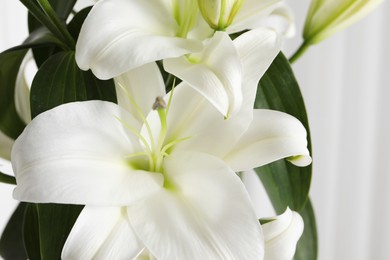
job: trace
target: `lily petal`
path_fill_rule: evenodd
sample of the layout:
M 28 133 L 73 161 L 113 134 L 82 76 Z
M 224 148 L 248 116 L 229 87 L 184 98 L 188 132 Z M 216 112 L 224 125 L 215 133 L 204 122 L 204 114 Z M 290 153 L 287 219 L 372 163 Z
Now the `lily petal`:
M 108 79 L 117 76 L 134 68 L 150 62 L 170 57 L 178 57 L 184 54 L 201 50 L 202 46 L 200 41 L 176 37 L 178 27 L 172 13 L 174 8 L 168 4 L 170 1 L 152 0 L 148 1 L 128 0 L 102 0 L 95 4 L 82 26 L 76 46 L 76 59 L 77 63 L 81 69 L 86 70 L 91 69 L 96 76 L 101 79 Z
M 223 158 L 229 150 L 230 151 L 242 134 L 248 128 L 253 116 L 253 106 L 257 89 L 258 82 L 270 65 L 280 49 L 281 41 L 279 35 L 273 30 L 261 28 L 244 33 L 233 42 L 238 52 L 242 66 L 242 82 L 243 102 L 240 111 L 228 120 L 224 120 L 209 102 L 206 102 L 205 98 L 194 90 L 189 89 L 189 85 L 185 82 L 180 84 L 174 91 L 171 107 L 168 116 L 168 135 L 173 139 L 191 137 L 190 139 L 177 145 L 177 149 L 190 149 L 194 151 L 206 152 Z M 158 118 L 155 118 L 156 124 L 158 125 Z M 168 92 L 166 99 L 171 95 Z
M 234 43 L 238 52 L 242 64 L 243 80 L 242 84 L 243 100 L 242 108 L 237 117 L 248 117 L 247 122 L 249 123 L 252 117 L 252 112 L 258 84 L 259 81 L 271 64 L 279 52 L 281 47 L 281 36 L 272 29 L 260 28 L 258 29 L 252 30 L 241 35 L 234 40 Z
M 102 101 L 72 102 L 45 112 L 36 117 L 26 128 L 19 138 L 15 142 L 11 158 L 18 185 L 14 191 L 14 198 L 23 201 L 28 201 L 42 203 L 53 203 L 84 204 L 105 206 L 128 205 L 133 201 L 148 195 L 160 189 L 162 180 L 161 175 L 132 168 L 127 157 L 143 150 L 138 140 L 117 118 L 122 120 L 137 129 L 139 124 L 132 116 L 115 104 Z
M 241 77 L 241 63 L 234 45 L 228 34 L 224 32 L 216 32 L 213 37 L 205 42 L 205 46 L 202 52 L 192 54 L 188 57 L 184 57 L 164 60 L 164 67 L 166 71 L 178 77 L 189 84 L 203 95 L 208 100 L 227 118 L 238 111 L 242 102 Z
M 292 38 L 296 33 L 296 29 L 294 19 L 293 11 L 290 7 L 285 4 L 283 4 L 274 9 L 266 18 L 259 21 L 259 26 L 257 27 L 266 27 L 275 29 L 277 32 L 287 38 Z
M 142 253 L 138 255 L 136 259 L 135 257 L 135 260 L 158 260 L 152 255 L 151 254 L 146 248 L 141 252 Z
M 265 241 L 265 255 L 264 260 L 291 260 L 295 253 L 297 243 L 303 232 L 304 226 L 303 220 L 301 216 L 296 212 L 292 211 L 288 208 L 282 215 L 278 216 L 268 223 L 262 225 Z
M 242 134 L 247 129 L 249 123 L 244 122 L 244 118 L 236 117 L 226 120 L 223 117 L 204 97 L 186 83 L 182 83 L 175 88 L 167 118 L 168 131 L 167 140 L 174 140 L 186 138 L 186 140 L 175 145 L 174 149 L 177 151 L 183 151 L 188 150 L 208 153 L 221 158 L 233 147 Z M 156 126 L 158 122 L 158 116 L 153 117 Z M 169 92 L 166 98 L 171 94 Z
M 264 0 L 260 1 L 254 0 L 245 0 L 236 15 L 231 25 L 226 29 L 229 34 L 246 30 L 253 29 L 257 28 L 259 21 L 264 18 L 272 12 L 279 4 L 283 0 Z
M 68 237 L 62 251 L 62 259 L 103 259 L 132 259 L 140 253 L 144 247 L 135 234 L 130 225 L 127 219 L 127 214 L 125 208 L 117 207 L 96 207 L 86 206 L 81 212 Z
M 136 233 L 155 257 L 162 260 L 176 259 L 263 259 L 263 241 L 261 231 L 249 198 L 241 181 L 222 161 L 215 157 L 200 153 L 182 152 L 173 154 L 165 161 L 164 166 L 166 177 L 169 182 L 165 189 L 128 208 L 130 221 Z
M 306 130 L 299 120 L 285 113 L 269 110 L 263 110 L 259 109 L 254 111 L 254 118 L 249 128 L 237 143 L 236 145 L 224 159 L 235 172 L 243 171 L 252 169 L 286 157 L 292 157 L 291 162 L 299 166 L 305 166 L 311 163 L 311 159 L 307 147 Z
M 140 124 L 143 124 L 148 113 L 152 110 L 152 106 L 155 101 L 156 97 L 165 95 L 165 86 L 159 69 L 156 63 L 152 62 L 130 71 L 126 73 L 122 74 L 115 78 L 117 96 L 118 98 L 118 104 L 129 112 L 138 120 Z
M 15 85 L 15 107 L 21 119 L 27 124 L 31 121 L 30 100 L 30 90 L 32 83 L 33 76 L 37 72 L 37 67 L 33 58 L 32 52 L 30 49 L 27 53 L 19 69 L 16 80 Z

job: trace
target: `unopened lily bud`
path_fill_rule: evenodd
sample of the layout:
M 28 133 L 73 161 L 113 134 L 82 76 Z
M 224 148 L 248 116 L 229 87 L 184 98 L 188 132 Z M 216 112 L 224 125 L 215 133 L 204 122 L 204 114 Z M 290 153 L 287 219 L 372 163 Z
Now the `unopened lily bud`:
M 241 7 L 243 0 L 198 0 L 199 8 L 203 17 L 212 28 L 216 30 L 223 30 L 229 26 L 232 22 L 235 16 Z
M 344 0 L 346 1 L 332 0 L 321 1 L 319 0 L 312 0 L 311 5 L 306 20 L 303 36 L 305 41 L 309 44 L 315 44 L 336 33 L 346 28 L 364 17 L 384 0 Z

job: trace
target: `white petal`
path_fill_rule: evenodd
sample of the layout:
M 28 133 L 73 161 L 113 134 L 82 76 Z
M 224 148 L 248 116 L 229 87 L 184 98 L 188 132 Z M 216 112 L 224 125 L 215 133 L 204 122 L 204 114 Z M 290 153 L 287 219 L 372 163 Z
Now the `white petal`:
M 140 127 L 137 121 L 128 113 L 115 104 L 101 101 L 91 101 L 70 103 L 60 106 L 41 114 L 34 119 L 16 141 L 12 153 L 12 162 L 18 185 L 14 192 L 14 197 L 19 200 L 43 203 L 53 202 L 58 203 L 102 205 L 108 206 L 119 205 L 126 205 L 159 189 L 162 180 L 160 175 L 133 169 L 126 157 L 142 150 L 138 140 L 116 117 L 120 118 L 125 122 L 136 129 Z
M 281 45 L 281 38 L 274 30 L 262 28 L 258 29 L 252 30 L 243 34 L 234 40 L 235 45 L 239 54 L 242 65 L 243 78 L 242 89 L 244 102 L 241 110 L 237 117 L 251 117 L 258 84 L 259 81 L 273 61 L 277 54 L 279 53 Z
M 275 29 L 279 34 L 283 35 L 288 38 L 292 38 L 296 33 L 296 28 L 295 26 L 293 12 L 289 6 L 285 5 L 280 5 L 280 6 L 274 9 L 270 15 L 260 21 L 259 22 L 259 26 L 257 27 L 267 27 Z
M 165 183 L 167 188 L 128 208 L 130 221 L 136 233 L 146 246 L 157 259 L 165 260 L 172 259 L 263 259 L 263 241 L 261 231 L 249 198 L 241 181 L 223 162 L 216 158 L 205 154 L 180 152 L 173 154 L 164 163 L 165 177 L 169 178 L 170 184 Z
M 150 62 L 170 57 L 178 57 L 184 54 L 201 50 L 201 41 L 180 38 L 176 37 L 177 25 L 173 17 L 173 6 L 167 5 L 168 1 L 154 0 L 147 1 L 129 0 L 101 0 L 93 8 L 86 19 L 81 29 L 79 38 L 76 47 L 76 60 L 80 68 L 84 70 L 91 69 L 98 78 L 105 79 L 111 78 L 119 75 L 129 70 Z
M 265 247 L 265 255 L 264 260 L 291 260 L 295 253 L 297 243 L 303 232 L 304 224 L 302 218 L 298 213 L 291 210 L 287 208 L 287 209 L 282 215 L 275 217 L 273 221 L 262 225 L 263 233 L 264 231 Z
M 191 91 L 186 84 L 182 84 L 176 88 L 173 97 L 171 108 L 168 117 L 168 121 L 169 135 L 175 138 L 181 138 L 190 137 L 192 138 L 176 146 L 181 149 L 189 149 L 209 153 L 217 156 L 222 157 L 234 146 L 240 136 L 248 128 L 253 116 L 253 106 L 258 82 L 270 65 L 280 49 L 280 38 L 273 30 L 265 29 L 257 29 L 243 34 L 234 40 L 234 44 L 238 52 L 242 66 L 242 81 L 243 103 L 239 112 L 228 120 L 223 120 L 220 114 L 216 113 L 211 105 L 207 104 L 204 98 L 194 91 Z
M 152 62 L 130 71 L 126 73 L 122 74 L 115 78 L 117 96 L 118 98 L 118 104 L 129 112 L 143 125 L 144 120 L 148 114 L 152 109 L 152 106 L 155 101 L 156 97 L 165 95 L 165 86 L 159 69 L 156 63 Z
M 225 158 L 225 161 L 236 171 L 241 171 L 253 169 L 280 159 L 288 157 L 295 157 L 299 158 L 298 166 L 305 166 L 311 163 L 311 159 L 307 147 L 306 130 L 299 120 L 285 113 L 269 110 L 260 110 L 254 110 L 254 116 L 252 124 L 237 143 L 237 144 Z
M 241 65 L 236 48 L 227 33 L 221 32 L 216 32 L 212 38 L 205 42 L 205 46 L 202 52 L 193 54 L 186 58 L 185 57 L 173 59 L 168 59 L 164 60 L 164 67 L 166 71 L 178 77 L 189 84 L 203 95 L 207 99 L 226 117 L 230 116 L 238 111 L 242 102 L 241 77 Z
M 174 150 L 187 150 L 203 152 L 215 155 L 222 158 L 235 144 L 249 124 L 240 117 L 236 117 L 226 120 L 223 117 L 205 98 L 187 84 L 183 83 L 175 88 L 167 120 L 168 129 L 167 140 L 176 140 L 180 138 L 190 138 L 175 145 Z M 158 118 L 153 120 L 157 122 Z M 171 95 L 168 92 L 167 96 Z
M 62 251 L 62 259 L 96 259 L 94 260 L 103 259 L 132 259 L 140 253 L 144 246 L 139 240 L 132 229 L 128 221 L 127 216 L 126 209 L 119 207 L 92 207 L 86 206 L 81 212 L 68 237 Z
M 226 29 L 229 34 L 245 30 L 253 29 L 257 28 L 259 20 L 260 21 L 272 12 L 278 5 L 282 0 L 264 0 L 260 1 L 256 0 L 245 0 L 236 15 L 234 19 L 232 24 Z
M 35 62 L 33 58 L 32 52 L 30 49 L 27 53 L 19 69 L 16 80 L 15 85 L 15 106 L 19 116 L 27 125 L 31 121 L 30 102 L 30 90 L 32 82 L 33 77 L 36 73 L 37 69 Z
M 150 251 L 145 248 L 141 253 L 141 254 L 138 255 L 136 259 L 135 257 L 135 260 L 158 260 L 149 252 Z

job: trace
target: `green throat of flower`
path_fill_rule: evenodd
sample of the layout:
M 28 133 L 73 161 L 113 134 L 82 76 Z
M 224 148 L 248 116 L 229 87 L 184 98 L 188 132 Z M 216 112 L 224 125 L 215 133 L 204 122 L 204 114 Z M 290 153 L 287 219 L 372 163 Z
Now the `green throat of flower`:
M 153 110 L 157 112 L 160 122 L 160 130 L 156 141 L 152 131 L 152 130 L 146 118 L 142 113 L 141 110 L 134 100 L 128 95 L 130 100 L 136 108 L 143 120 L 146 128 L 149 141 L 138 131 L 125 122 L 118 118 L 122 124 L 134 134 L 137 136 L 145 148 L 145 150 L 141 152 L 137 152 L 126 156 L 127 164 L 133 169 L 138 170 L 142 170 L 150 172 L 155 172 L 163 174 L 164 178 L 164 187 L 169 188 L 173 188 L 172 184 L 165 173 L 164 164 L 164 159 L 169 156 L 175 145 L 189 139 L 191 137 L 177 138 L 167 138 L 168 127 L 167 126 L 167 118 L 172 97 L 173 91 L 172 91 L 169 99 L 168 106 L 162 97 L 157 97 L 152 107 Z

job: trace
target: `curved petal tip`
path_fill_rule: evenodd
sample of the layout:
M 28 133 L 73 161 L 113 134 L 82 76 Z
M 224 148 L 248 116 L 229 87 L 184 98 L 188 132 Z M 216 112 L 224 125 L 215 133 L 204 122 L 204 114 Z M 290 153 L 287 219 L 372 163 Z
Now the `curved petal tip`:
M 300 167 L 304 167 L 310 165 L 312 162 L 312 158 L 308 155 L 296 155 L 298 156 L 293 156 L 286 159 L 295 165 Z

